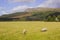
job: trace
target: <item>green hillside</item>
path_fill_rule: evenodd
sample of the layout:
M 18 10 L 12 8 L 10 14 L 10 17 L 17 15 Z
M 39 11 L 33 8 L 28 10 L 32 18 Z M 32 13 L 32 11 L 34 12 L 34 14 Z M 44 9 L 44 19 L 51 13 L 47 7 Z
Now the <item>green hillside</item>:
M 23 12 L 18 12 L 5 15 L 0 16 L 0 18 L 5 18 L 8 20 L 10 19 L 7 19 L 8 18 L 19 18 L 16 20 L 21 21 L 56 21 L 56 20 L 60 21 L 60 9 L 58 8 L 29 8 L 25 11 Z M 15 20 L 16 19 L 14 19 L 14 20 Z M 4 20 L 5 20 L 5 19 L 4 19 Z

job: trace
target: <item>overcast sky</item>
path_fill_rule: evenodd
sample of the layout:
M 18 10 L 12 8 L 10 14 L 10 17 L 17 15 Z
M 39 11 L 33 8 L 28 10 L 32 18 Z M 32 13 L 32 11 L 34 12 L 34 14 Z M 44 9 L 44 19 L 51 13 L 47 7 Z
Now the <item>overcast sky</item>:
M 55 8 L 60 8 L 60 0 L 0 0 L 0 15 L 5 14 L 6 14 L 19 11 L 23 11 L 28 8 L 40 7 L 44 7 Z

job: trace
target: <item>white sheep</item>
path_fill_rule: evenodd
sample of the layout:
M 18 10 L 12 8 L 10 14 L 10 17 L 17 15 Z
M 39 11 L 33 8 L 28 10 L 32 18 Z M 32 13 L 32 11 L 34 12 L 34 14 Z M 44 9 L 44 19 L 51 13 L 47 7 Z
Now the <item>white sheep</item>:
M 47 28 L 42 28 L 41 31 L 43 32 L 47 31 Z
M 26 29 L 23 29 L 23 34 L 25 35 L 27 31 Z
M 56 17 L 55 20 L 58 21 L 60 20 Z

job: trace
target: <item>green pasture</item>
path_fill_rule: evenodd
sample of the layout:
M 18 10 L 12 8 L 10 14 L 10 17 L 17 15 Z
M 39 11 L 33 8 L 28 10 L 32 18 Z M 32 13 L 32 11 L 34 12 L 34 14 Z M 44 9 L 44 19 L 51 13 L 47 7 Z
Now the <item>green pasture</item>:
M 24 22 L 22 21 L 20 22 L 0 22 L 0 40 L 60 40 L 60 22 L 47 22 L 33 21 L 29 21 L 25 22 L 24 20 Z M 26 35 L 23 35 L 22 33 L 23 29 L 26 29 L 27 31 Z M 47 28 L 47 31 L 45 32 L 41 32 L 42 27 L 43 28 Z

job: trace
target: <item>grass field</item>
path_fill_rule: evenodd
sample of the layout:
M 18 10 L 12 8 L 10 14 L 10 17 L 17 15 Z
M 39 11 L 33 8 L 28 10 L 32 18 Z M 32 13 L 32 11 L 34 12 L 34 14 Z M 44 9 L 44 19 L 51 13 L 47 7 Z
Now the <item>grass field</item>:
M 33 21 L 29 22 L 0 22 L 0 40 L 60 40 L 60 22 L 38 22 Z M 47 29 L 47 31 L 46 32 L 42 32 L 40 31 L 42 27 L 43 28 L 46 27 Z M 25 35 L 22 34 L 23 29 L 26 29 L 27 30 L 27 34 Z

